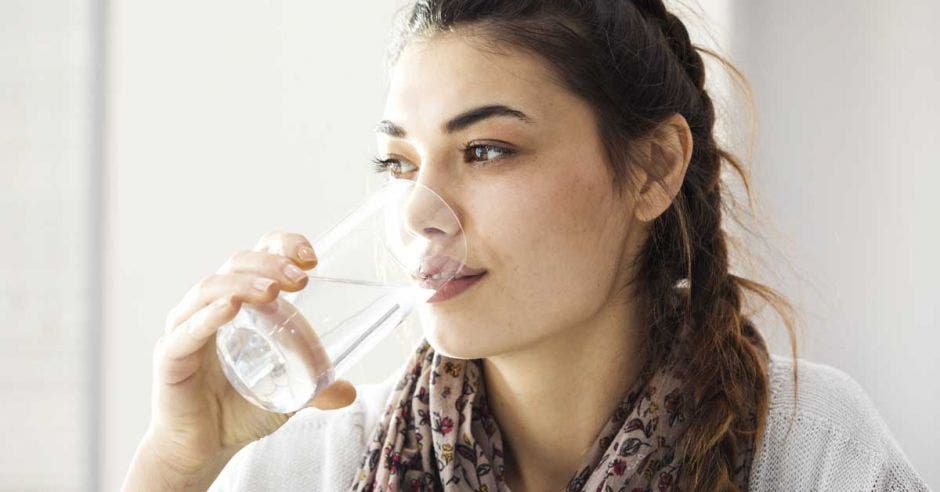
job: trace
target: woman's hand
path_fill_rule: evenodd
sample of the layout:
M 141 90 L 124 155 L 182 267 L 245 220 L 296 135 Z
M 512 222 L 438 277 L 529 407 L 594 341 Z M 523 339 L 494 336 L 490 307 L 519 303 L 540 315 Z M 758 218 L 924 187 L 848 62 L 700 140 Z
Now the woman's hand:
M 171 487 L 207 487 L 232 455 L 245 445 L 269 434 L 281 426 L 291 415 L 267 412 L 246 400 L 227 382 L 216 355 L 215 344 L 216 330 L 235 317 L 242 304 L 264 304 L 275 300 L 281 290 L 298 291 L 306 285 L 308 278 L 304 271 L 316 267 L 317 259 L 310 243 L 300 234 L 273 232 L 265 235 L 252 250 L 236 252 L 215 272 L 193 286 L 166 318 L 165 331 L 157 343 L 153 356 L 152 418 L 145 437 L 141 442 L 125 483 L 125 489 L 140 490 L 162 484 Z M 350 404 L 355 397 L 355 388 L 341 379 L 319 394 L 311 405 L 322 408 L 337 408 Z

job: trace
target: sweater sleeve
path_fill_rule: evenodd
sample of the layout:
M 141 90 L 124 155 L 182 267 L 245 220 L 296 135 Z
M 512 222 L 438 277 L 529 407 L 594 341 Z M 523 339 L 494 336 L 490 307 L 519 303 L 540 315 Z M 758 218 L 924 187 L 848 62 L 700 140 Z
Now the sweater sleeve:
M 213 492 L 232 491 L 342 490 L 351 483 L 360 461 L 368 435 L 391 389 L 390 380 L 385 383 L 358 385 L 354 403 L 342 409 L 328 410 L 306 408 L 298 412 L 274 433 L 247 445 L 232 457 L 208 490 Z
M 915 491 L 930 491 L 925 481 L 915 470 L 870 398 L 857 381 L 845 375 L 852 390 L 857 394 L 863 419 L 866 419 L 872 438 L 873 451 L 878 457 L 874 477 L 870 484 L 866 484 L 866 490 Z
M 926 491 L 928 487 L 909 462 L 870 398 L 857 381 L 844 372 L 826 365 L 799 360 L 798 402 L 794 399 L 792 380 L 792 361 L 777 357 L 772 365 L 771 383 L 772 399 L 765 435 L 751 472 L 751 490 L 883 490 Z

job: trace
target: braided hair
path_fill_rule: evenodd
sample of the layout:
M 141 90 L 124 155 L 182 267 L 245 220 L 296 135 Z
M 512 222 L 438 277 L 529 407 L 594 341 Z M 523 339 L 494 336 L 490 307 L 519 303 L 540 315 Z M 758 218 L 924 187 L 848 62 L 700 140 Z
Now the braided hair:
M 772 288 L 730 273 L 728 241 L 722 227 L 723 196 L 722 163 L 727 163 L 741 177 L 750 202 L 751 190 L 745 169 L 733 154 L 719 147 L 714 138 L 715 110 L 705 87 L 705 65 L 701 53 L 712 55 L 742 79 L 740 72 L 718 54 L 692 44 L 684 23 L 659 0 L 418 0 L 407 13 L 392 44 L 387 63 L 392 64 L 407 43 L 414 39 L 463 28 L 494 50 L 509 46 L 541 55 L 569 90 L 593 106 L 599 133 L 616 186 L 623 192 L 638 166 L 654 179 L 665 175 L 653 159 L 640 157 L 637 143 L 651 140 L 659 124 L 678 112 L 688 121 L 693 140 L 693 150 L 686 176 L 672 205 L 650 223 L 649 236 L 635 260 L 637 274 L 631 283 L 648 308 L 642 313 L 649 334 L 643 346 L 652 367 L 666 355 L 681 322 L 691 322 L 694 352 L 690 374 L 695 391 L 690 426 L 677 450 L 687 468 L 681 488 L 692 490 L 737 489 L 731 479 L 745 464 L 733 462 L 741 442 L 760 443 L 770 400 L 767 368 L 754 343 L 755 326 L 742 312 L 745 289 L 764 299 L 780 314 L 788 329 L 794 360 L 796 348 L 792 306 Z

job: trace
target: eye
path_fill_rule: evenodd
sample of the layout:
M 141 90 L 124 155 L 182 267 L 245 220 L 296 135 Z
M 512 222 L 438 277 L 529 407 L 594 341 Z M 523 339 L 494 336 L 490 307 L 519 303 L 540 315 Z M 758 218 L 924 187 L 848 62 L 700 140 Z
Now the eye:
M 515 153 L 515 150 L 499 145 L 489 143 L 485 144 L 466 145 L 458 149 L 464 153 L 464 158 L 467 162 L 476 163 L 482 163 L 499 160 Z M 405 160 L 394 158 L 389 158 L 383 159 L 379 157 L 372 157 L 373 168 L 376 173 L 383 173 L 387 172 L 396 177 L 418 171 L 418 167 Z
M 491 144 L 478 144 L 476 145 L 468 145 L 460 149 L 464 152 L 465 159 L 469 162 L 480 162 L 491 161 L 503 158 L 515 152 L 510 149 L 502 146 Z
M 417 167 L 402 160 L 390 158 L 386 159 L 382 159 L 378 157 L 372 158 L 373 168 L 376 173 L 383 173 L 388 172 L 394 176 L 399 176 L 403 174 L 409 173 L 417 170 Z

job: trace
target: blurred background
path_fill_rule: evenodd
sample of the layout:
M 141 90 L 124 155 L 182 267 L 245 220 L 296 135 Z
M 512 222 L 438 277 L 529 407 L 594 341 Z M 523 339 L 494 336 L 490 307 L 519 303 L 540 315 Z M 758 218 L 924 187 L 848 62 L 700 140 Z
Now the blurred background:
M 360 201 L 370 189 L 369 160 L 375 149 L 372 127 L 381 117 L 385 90 L 382 57 L 395 10 L 406 2 L 203 1 L 1 0 L 0 13 L 0 237 L 0 395 L 0 490 L 117 490 L 149 418 L 151 353 L 168 311 L 191 285 L 217 268 L 233 251 L 250 248 L 264 232 L 280 228 L 316 236 Z M 729 146 L 743 155 L 752 147 L 751 168 L 759 205 L 758 237 L 743 236 L 741 250 L 763 263 L 735 262 L 740 270 L 781 290 L 802 311 L 799 357 L 844 369 L 865 388 L 915 467 L 933 487 L 939 488 L 940 384 L 939 334 L 940 153 L 935 146 L 940 105 L 940 39 L 934 29 L 940 6 L 936 1 L 686 0 L 694 41 L 726 53 L 753 85 L 758 133 L 748 140 L 746 109 L 725 77 L 709 72 L 709 89 L 723 100 L 720 131 Z M 347 377 L 357 383 L 379 382 L 404 361 L 416 334 L 394 335 Z M 790 354 L 781 321 L 765 313 L 760 324 L 777 354 Z

